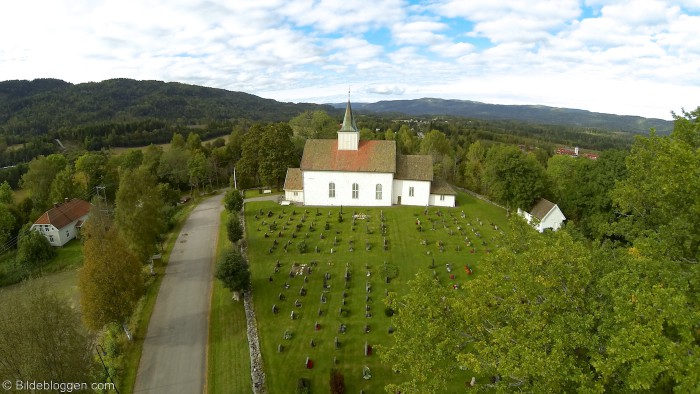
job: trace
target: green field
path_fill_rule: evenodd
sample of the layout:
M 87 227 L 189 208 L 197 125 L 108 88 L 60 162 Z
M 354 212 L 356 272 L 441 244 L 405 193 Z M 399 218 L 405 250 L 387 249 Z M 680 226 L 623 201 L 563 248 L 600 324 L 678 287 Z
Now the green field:
M 412 207 L 366 208 L 342 207 L 343 223 L 338 222 L 340 208 L 283 207 L 271 202 L 246 203 L 247 235 L 255 304 L 268 388 L 271 393 L 293 393 L 300 378 L 310 379 L 312 392 L 327 392 L 332 364 L 345 375 L 346 392 L 381 393 L 386 384 L 401 381 L 401 376 L 392 372 L 390 366 L 381 362 L 374 347 L 391 344 L 391 317 L 386 316 L 384 300 L 387 292 L 405 293 L 407 282 L 420 270 L 430 270 L 434 260 L 436 274 L 452 287 L 471 279 L 484 268 L 478 262 L 493 247 L 494 223 L 499 229 L 506 226 L 506 214 L 502 209 L 466 195 L 459 195 L 457 208 L 430 208 Z M 455 376 L 454 391 L 463 391 L 464 382 L 472 376 Z M 363 379 L 364 366 L 369 367 L 372 377 L 368 380 Z M 298 245 L 304 239 L 308 250 L 301 254 Z M 305 363 L 307 356 L 314 362 L 313 369 L 307 369 Z M 365 344 L 374 348 L 371 355 L 365 357 Z M 322 283 L 326 272 L 330 275 L 325 292 Z M 365 215 L 363 219 L 351 220 L 354 214 Z M 473 276 L 466 273 L 465 264 L 473 270 Z M 340 324 L 346 325 L 345 333 L 339 333 Z M 349 282 L 344 279 L 346 268 L 350 274 Z M 291 333 L 291 339 L 284 339 L 285 332 Z M 445 268 L 448 262 L 452 267 L 451 273 Z M 422 231 L 418 230 L 417 220 L 421 221 Z M 291 269 L 302 273 L 290 275 Z M 387 227 L 382 235 L 382 223 Z M 279 309 L 273 314 L 273 304 Z M 294 306 L 297 299 L 302 307 Z M 302 286 L 307 293 L 301 296 Z M 384 251 L 384 237 L 388 246 Z M 275 273 L 277 260 L 280 266 Z M 334 344 L 337 336 L 339 347 Z

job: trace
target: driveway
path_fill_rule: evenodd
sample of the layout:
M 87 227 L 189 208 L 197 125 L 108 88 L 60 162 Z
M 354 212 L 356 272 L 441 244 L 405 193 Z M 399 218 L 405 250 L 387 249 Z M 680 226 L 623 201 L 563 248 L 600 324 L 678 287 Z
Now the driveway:
M 206 352 L 208 337 L 208 324 L 210 305 L 210 295 L 213 278 L 213 271 L 223 194 L 219 194 L 203 201 L 196 207 L 187 220 L 174 246 L 159 292 L 144 343 L 134 389 L 134 393 L 203 393 L 206 376 Z

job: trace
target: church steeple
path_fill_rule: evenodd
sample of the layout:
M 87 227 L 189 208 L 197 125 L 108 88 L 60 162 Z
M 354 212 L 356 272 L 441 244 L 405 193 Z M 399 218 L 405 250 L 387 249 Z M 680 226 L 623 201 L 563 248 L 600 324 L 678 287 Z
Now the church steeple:
M 338 134 L 338 150 L 358 150 L 359 144 L 359 136 L 360 134 L 354 119 L 352 112 L 349 95 L 349 90 L 348 92 L 348 100 L 345 114 L 343 122 Z
M 346 110 L 342 126 L 340 131 L 347 132 L 353 131 L 355 132 L 359 132 L 354 119 L 349 98 L 346 106 Z

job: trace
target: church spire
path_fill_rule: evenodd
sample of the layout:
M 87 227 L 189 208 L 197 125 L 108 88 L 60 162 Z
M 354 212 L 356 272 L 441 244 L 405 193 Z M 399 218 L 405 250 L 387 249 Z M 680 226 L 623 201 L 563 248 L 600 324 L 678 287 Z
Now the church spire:
M 354 119 L 351 108 L 350 99 L 350 92 L 348 89 L 348 98 L 345 115 L 341 129 L 338 131 L 345 132 L 359 132 Z

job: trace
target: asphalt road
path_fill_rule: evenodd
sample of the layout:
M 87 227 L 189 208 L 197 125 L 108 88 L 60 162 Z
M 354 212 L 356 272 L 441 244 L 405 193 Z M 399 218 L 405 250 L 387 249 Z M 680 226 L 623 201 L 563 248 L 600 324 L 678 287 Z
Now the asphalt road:
M 210 306 L 210 295 L 213 278 L 213 271 L 223 194 L 220 194 L 205 200 L 195 208 L 186 222 L 174 246 L 156 302 L 144 342 L 134 390 L 135 393 L 203 393 L 206 376 L 206 351 L 208 336 L 208 322 Z

